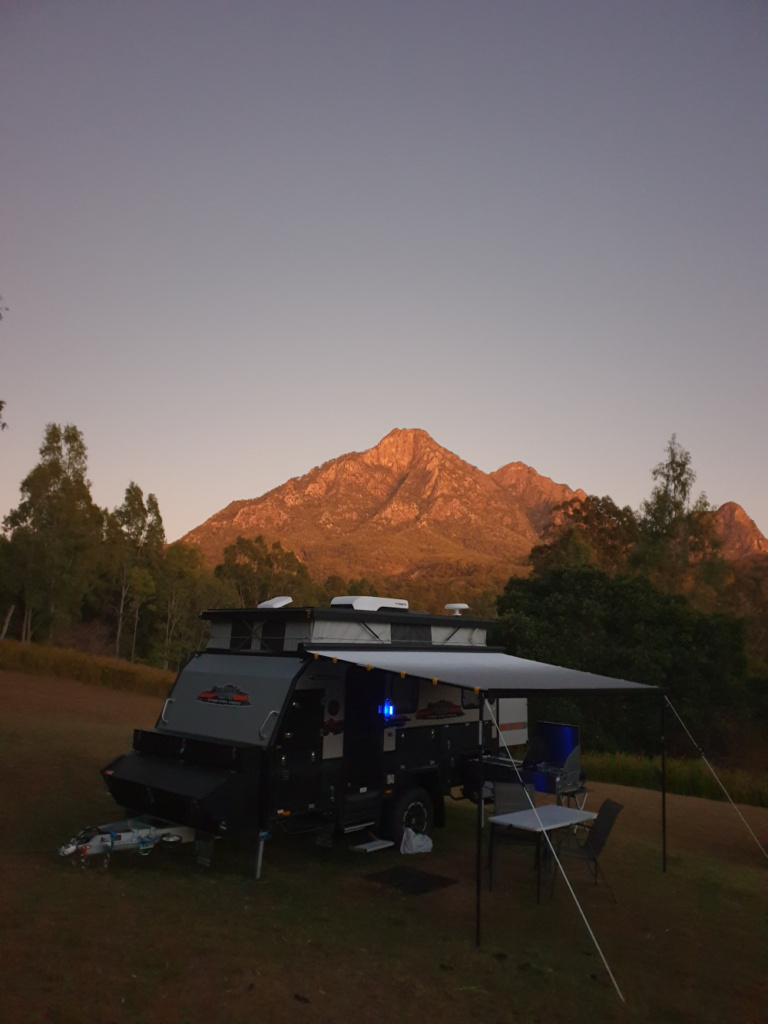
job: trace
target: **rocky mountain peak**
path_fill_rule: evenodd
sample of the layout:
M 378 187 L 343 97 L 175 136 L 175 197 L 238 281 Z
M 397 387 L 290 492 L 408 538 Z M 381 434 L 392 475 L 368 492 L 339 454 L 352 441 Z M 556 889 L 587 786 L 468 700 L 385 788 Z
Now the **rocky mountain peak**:
M 530 466 L 515 472 L 512 465 L 489 475 L 438 444 L 425 430 L 395 428 L 369 450 L 344 454 L 254 499 L 235 502 L 183 538 L 202 547 L 209 563 L 220 559 L 222 549 L 239 535 L 278 539 L 305 560 L 313 574 L 357 574 L 386 575 L 419 570 L 419 566 L 505 563 L 501 572 L 523 564 L 553 506 L 579 493 L 538 475 Z
M 362 453 L 361 458 L 367 465 L 379 465 L 398 472 L 407 471 L 415 462 L 437 455 L 443 455 L 450 458 L 457 457 L 439 445 L 426 431 L 416 428 L 395 428 L 373 447 Z
M 515 572 L 525 572 L 531 547 L 539 543 L 555 506 L 574 498 L 585 499 L 586 493 L 545 477 L 523 462 L 511 462 L 488 474 L 441 446 L 423 429 L 394 429 L 367 451 L 346 453 L 256 498 L 233 502 L 182 539 L 200 546 L 209 565 L 221 560 L 223 549 L 239 537 L 263 535 L 268 542 L 279 540 L 300 557 L 317 580 L 336 574 L 348 579 L 366 575 L 375 578 L 462 577 L 476 575 L 499 587 Z M 726 559 L 768 553 L 768 542 L 740 506 L 728 502 L 714 514 Z
M 559 484 L 547 477 L 542 476 L 525 463 L 517 461 L 505 465 L 490 474 L 490 478 L 516 498 L 527 508 L 529 517 L 538 531 L 544 528 L 554 506 L 573 499 L 585 500 L 586 492 L 580 489 L 574 490 L 564 484 Z
M 727 502 L 719 507 L 714 514 L 717 532 L 722 542 L 721 555 L 727 559 L 739 559 L 758 554 L 768 554 L 768 540 L 741 506 L 733 502 Z

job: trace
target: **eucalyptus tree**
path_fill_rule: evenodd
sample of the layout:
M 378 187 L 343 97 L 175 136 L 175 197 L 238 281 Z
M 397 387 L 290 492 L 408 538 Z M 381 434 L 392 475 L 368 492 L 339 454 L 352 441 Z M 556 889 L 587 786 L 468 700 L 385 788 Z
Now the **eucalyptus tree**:
M 18 596 L 23 609 L 22 640 L 30 640 L 35 633 L 52 640 L 59 630 L 80 618 L 83 601 L 95 582 L 103 537 L 105 514 L 92 500 L 90 481 L 86 478 L 87 450 L 81 431 L 71 423 L 64 426 L 52 423 L 47 425 L 39 452 L 40 460 L 20 484 L 21 502 L 2 522 L 10 543 L 10 554 L 18 584 Z
M 638 517 L 629 506 L 621 508 L 608 496 L 587 495 L 584 499 L 575 498 L 554 507 L 550 524 L 546 527 L 543 537 L 544 543 L 532 549 L 529 558 L 535 575 L 540 575 L 558 569 L 591 566 L 613 575 L 626 572 L 628 564 L 639 535 Z
M 666 446 L 666 458 L 653 469 L 652 474 L 655 483 L 649 499 L 640 505 L 640 534 L 635 563 L 658 586 L 670 593 L 681 593 L 692 587 L 694 570 L 707 570 L 717 560 L 720 546 L 712 514 L 713 509 L 703 491 L 694 499 L 693 489 L 696 478 L 690 453 L 681 446 L 674 433 Z
M 262 535 L 249 539 L 241 536 L 223 550 L 223 560 L 213 571 L 217 578 L 227 582 L 233 588 L 241 607 L 254 607 L 264 600 L 283 594 L 291 595 L 296 604 L 313 604 L 323 600 L 325 592 L 323 587 L 313 582 L 305 565 L 292 551 L 284 549 L 279 541 L 273 542 L 269 548 Z M 364 593 L 361 589 L 354 593 Z
M 200 619 L 199 612 L 205 608 L 236 606 L 240 597 L 230 580 L 217 576 L 205 566 L 201 548 L 178 541 L 166 546 L 157 583 L 157 593 L 154 599 L 156 638 L 154 662 L 165 668 L 179 665 L 189 655 L 203 646 L 209 630 L 208 623 Z
M 107 528 L 108 551 L 113 562 L 115 604 L 115 655 L 120 657 L 122 636 L 127 613 L 133 611 L 133 635 L 131 647 L 131 661 L 135 656 L 136 640 L 140 611 L 155 593 L 155 577 L 158 573 L 165 539 L 164 529 L 157 499 L 153 493 L 148 494 L 145 503 L 143 490 L 132 480 L 125 492 L 124 501 L 110 515 Z

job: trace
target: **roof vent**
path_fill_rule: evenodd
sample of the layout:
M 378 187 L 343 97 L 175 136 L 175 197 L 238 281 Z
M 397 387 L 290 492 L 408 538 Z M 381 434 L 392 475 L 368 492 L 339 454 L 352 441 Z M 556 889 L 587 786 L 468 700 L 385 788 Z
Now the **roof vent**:
M 444 606 L 446 611 L 452 611 L 454 616 L 460 616 L 462 611 L 468 610 L 469 605 L 465 603 L 449 603 Z
M 376 611 L 384 609 L 408 610 L 409 606 L 408 601 L 403 599 L 388 598 L 369 596 L 338 596 L 331 600 L 331 607 L 345 607 L 360 611 Z
M 257 608 L 262 609 L 278 609 L 292 603 L 292 597 L 288 596 L 277 596 L 277 597 L 258 603 Z

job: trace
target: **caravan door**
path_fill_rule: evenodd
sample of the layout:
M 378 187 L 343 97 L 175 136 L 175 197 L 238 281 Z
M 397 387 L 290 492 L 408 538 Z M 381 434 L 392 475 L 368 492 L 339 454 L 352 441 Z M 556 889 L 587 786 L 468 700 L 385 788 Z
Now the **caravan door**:
M 274 747 L 274 760 L 272 764 L 272 806 L 274 810 L 298 814 L 321 810 L 321 778 L 323 745 L 324 689 L 296 689 L 293 693 Z

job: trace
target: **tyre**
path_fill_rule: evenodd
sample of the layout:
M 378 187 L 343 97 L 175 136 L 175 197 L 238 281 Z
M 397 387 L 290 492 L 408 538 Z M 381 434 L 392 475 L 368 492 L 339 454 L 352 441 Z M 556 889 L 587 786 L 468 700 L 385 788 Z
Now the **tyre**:
M 418 833 L 429 834 L 434 824 L 434 806 L 432 798 L 426 790 L 420 787 L 415 787 L 403 791 L 396 799 L 385 817 L 382 830 L 386 837 L 392 840 L 399 847 L 403 837 L 404 828 L 408 827 Z

